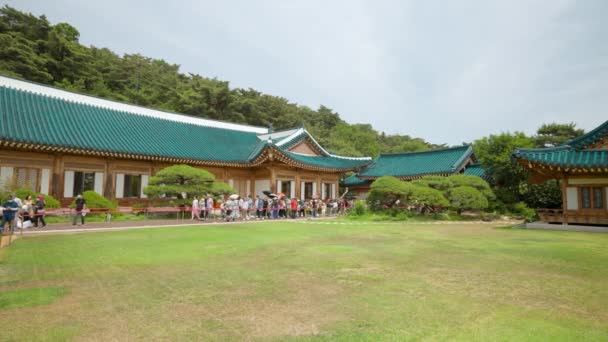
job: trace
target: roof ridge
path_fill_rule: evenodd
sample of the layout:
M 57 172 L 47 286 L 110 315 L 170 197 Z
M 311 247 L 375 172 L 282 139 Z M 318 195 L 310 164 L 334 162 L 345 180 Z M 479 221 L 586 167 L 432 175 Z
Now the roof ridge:
M 402 152 L 390 153 L 383 153 L 379 154 L 379 158 L 381 156 L 395 156 L 410 155 L 421 154 L 451 150 L 455 150 L 464 148 L 468 148 L 472 146 L 471 144 L 465 144 L 467 145 L 463 145 L 448 147 L 436 149 L 421 151 Z
M 372 158 L 370 157 L 357 157 L 343 156 L 331 154 L 328 155 L 331 157 L 332 157 L 340 159 L 357 160 L 372 160 Z
M 134 115 L 138 115 L 163 119 L 176 122 L 188 123 L 201 126 L 225 129 L 234 131 L 249 132 L 259 134 L 267 134 L 268 128 L 234 123 L 225 121 L 208 119 L 186 114 L 168 111 L 161 109 L 151 108 L 116 100 L 103 98 L 93 95 L 77 92 L 26 80 L 19 79 L 2 74 L 0 74 L 0 87 L 11 88 L 16 90 L 50 98 L 60 99 L 59 100 L 87 105 L 94 107 L 109 109 Z
M 473 154 L 473 150 L 471 145 L 468 145 L 468 147 L 465 152 L 452 166 L 452 171 L 458 170 L 457 169 L 461 166 L 462 166 L 465 161 Z
M 559 152 L 563 151 L 572 150 L 573 148 L 572 146 L 568 145 L 558 145 L 560 146 L 546 147 L 524 148 L 515 147 L 515 151 L 518 152 Z
M 286 132 L 292 130 L 297 130 L 301 128 L 302 127 L 292 127 L 294 128 L 290 128 L 276 131 L 265 133 L 261 133 L 258 135 L 273 134 Z
M 602 136 L 608 134 L 608 120 L 592 130 L 577 137 L 571 139 L 563 144 L 558 146 L 565 146 L 563 145 L 571 146 L 576 148 L 580 148 L 588 145 L 595 142 Z M 603 134 L 598 137 L 594 135 Z M 591 140 L 590 142 L 586 142 L 586 140 Z

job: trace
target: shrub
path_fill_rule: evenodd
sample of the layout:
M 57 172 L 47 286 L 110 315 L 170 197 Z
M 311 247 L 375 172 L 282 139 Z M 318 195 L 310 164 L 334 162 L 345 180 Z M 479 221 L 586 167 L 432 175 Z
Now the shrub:
M 523 202 L 517 202 L 519 203 L 515 203 L 512 207 L 512 212 L 522 218 L 527 222 L 531 222 L 536 220 L 537 216 L 536 212 L 535 210 L 530 208 Z
M 496 195 L 495 195 L 487 182 L 481 178 L 477 176 L 468 175 L 460 174 L 452 175 L 447 178 L 449 182 L 454 187 L 466 186 L 474 188 L 484 195 L 488 201 L 492 201 L 496 199 Z
M 449 177 L 434 175 L 428 175 L 422 177 L 419 179 L 412 181 L 412 184 L 423 186 L 427 186 L 441 191 L 445 191 L 453 186 L 450 181 Z
M 448 192 L 448 199 L 449 199 L 451 208 L 461 211 L 465 209 L 480 210 L 488 208 L 488 200 L 481 192 L 474 188 L 469 186 L 460 186 L 450 189 Z
M 152 199 L 162 198 L 164 196 L 182 198 L 184 193 L 186 198 L 191 198 L 194 196 L 201 196 L 206 194 L 211 191 L 215 181 L 215 176 L 206 170 L 183 164 L 181 165 L 175 165 L 167 167 L 157 172 L 154 176 L 150 177 L 148 185 L 143 189 L 144 193 Z
M 415 202 L 421 205 L 435 206 L 448 207 L 449 203 L 441 191 L 429 187 L 416 185 L 412 185 L 410 188 L 411 191 L 408 195 L 408 200 L 411 202 Z
M 371 189 L 366 199 L 369 207 L 373 210 L 380 210 L 388 207 L 392 207 L 398 200 L 402 200 L 406 195 L 406 187 L 405 183 L 394 177 L 390 176 L 383 176 L 374 181 L 371 185 Z
M 82 195 L 86 202 L 87 208 L 106 208 L 113 209 L 117 207 L 117 203 L 109 200 L 103 196 L 94 191 L 85 191 Z M 71 208 L 75 207 L 75 198 L 70 205 Z
M 29 189 L 18 189 L 10 193 L 6 193 L 2 195 L 1 202 L 4 203 L 8 198 L 9 194 L 14 193 L 17 197 L 23 201 L 28 195 L 31 195 L 35 203 L 36 199 L 39 194 Z M 60 202 L 50 195 L 43 195 L 46 204 L 46 208 L 58 208 L 61 206 Z
M 523 199 L 528 206 L 532 208 L 541 208 L 556 209 L 562 207 L 562 195 L 558 180 L 550 180 L 540 184 L 530 184 L 527 186 L 527 190 L 523 195 Z
M 365 215 L 366 211 L 365 203 L 362 201 L 355 201 L 354 206 L 352 213 L 357 216 L 360 216 Z

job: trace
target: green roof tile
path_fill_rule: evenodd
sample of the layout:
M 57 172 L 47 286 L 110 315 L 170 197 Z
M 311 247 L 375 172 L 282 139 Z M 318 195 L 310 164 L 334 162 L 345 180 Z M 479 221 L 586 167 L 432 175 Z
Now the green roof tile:
M 608 134 L 608 120 L 602 124 L 594 129 L 563 144 L 563 145 L 570 146 L 577 149 L 581 149 L 596 142 L 600 139 Z
M 370 163 L 372 159 L 354 158 L 349 158 L 333 156 L 313 156 L 290 152 L 286 151 L 281 152 L 291 159 L 304 164 L 325 168 L 330 168 L 344 170 L 349 170 L 355 168 L 361 167 Z
M 4 87 L 0 87 L 0 97 L 2 104 L 0 115 L 2 125 L 0 138 L 9 141 L 76 148 L 86 150 L 124 153 L 140 155 L 172 157 L 176 158 L 235 162 L 246 161 L 259 141 L 256 133 L 231 130 L 185 123 L 157 118 L 88 105 Z
M 342 180 L 342 184 L 347 187 L 351 187 L 355 186 L 366 185 L 370 183 L 372 181 L 362 179 L 356 176 L 358 175 L 354 174 Z
M 557 146 L 559 147 L 547 148 L 527 149 L 521 148 L 517 149 L 513 155 L 515 158 L 550 165 L 564 167 L 608 167 L 608 150 L 577 150 L 569 146 Z
M 0 141 L 12 142 L 75 149 L 90 152 L 94 151 L 154 157 L 246 164 L 254 160 L 266 149 L 276 148 L 287 157 L 305 166 L 339 170 L 350 170 L 369 163 L 370 159 L 366 160 L 334 156 L 306 156 L 286 151 L 284 145 L 280 148 L 263 138 L 267 132 L 262 128 L 224 123 L 157 111 L 152 115 L 144 115 L 151 109 L 109 101 L 15 80 L 0 76 Z M 43 94 L 26 90 L 29 85 L 37 89 L 42 89 Z M 27 84 L 24 89 L 12 87 L 11 83 Z M 298 134 L 293 140 L 301 140 L 304 135 Z M 80 102 L 68 100 L 75 97 L 85 102 Z M 94 104 L 101 103 L 111 103 L 108 107 Z M 48 94 L 58 94 L 57 98 Z
M 478 176 L 485 179 L 487 176 L 484 168 L 482 168 L 481 164 L 477 163 L 476 164 L 472 164 L 467 167 L 466 168 L 464 172 L 465 176 L 466 175 Z
M 388 175 L 398 177 L 414 177 L 431 174 L 440 174 L 457 172 L 463 165 L 473 152 L 470 144 L 456 147 L 427 151 L 390 154 L 382 154 L 370 165 L 361 171 L 358 176 L 368 178 L 374 178 Z
M 594 129 L 559 146 L 544 148 L 516 148 L 512 157 L 521 161 L 526 161 L 567 168 L 608 168 L 608 149 L 584 149 L 597 142 L 604 137 L 608 135 L 608 120 L 602 124 Z

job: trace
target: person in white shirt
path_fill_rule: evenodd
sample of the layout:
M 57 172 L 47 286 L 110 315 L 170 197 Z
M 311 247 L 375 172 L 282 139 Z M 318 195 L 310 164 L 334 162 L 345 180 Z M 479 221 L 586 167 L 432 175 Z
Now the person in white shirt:
M 199 201 L 197 196 L 194 196 L 194 198 L 192 202 L 191 213 L 191 218 L 193 221 L 196 217 L 197 220 L 200 220 L 200 214 Z
M 242 213 L 242 218 L 245 220 L 249 220 L 249 216 L 248 212 L 249 208 L 249 202 L 245 200 L 245 201 L 242 202 L 242 209 L 241 207 Z
M 205 210 L 206 210 L 205 213 L 207 219 L 211 219 L 212 216 L 211 215 L 213 210 L 214 202 L 214 201 L 212 196 L 208 194 L 208 197 L 206 201 Z

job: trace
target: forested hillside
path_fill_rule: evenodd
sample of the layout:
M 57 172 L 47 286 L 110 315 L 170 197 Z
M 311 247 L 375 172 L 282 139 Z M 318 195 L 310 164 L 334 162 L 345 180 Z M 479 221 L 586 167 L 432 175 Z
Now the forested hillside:
M 229 82 L 194 74 L 181 73 L 178 65 L 136 54 L 118 55 L 108 48 L 88 47 L 79 43 L 79 31 L 68 23 L 51 24 L 44 15 L 39 17 L 6 6 L 0 9 L 0 74 L 12 76 L 110 99 L 213 119 L 262 126 L 271 126 L 276 130 L 291 128 L 302 124 L 329 150 L 335 153 L 354 156 L 375 156 L 381 152 L 398 152 L 424 150 L 435 147 L 422 139 L 403 135 L 386 135 L 373 129 L 370 124 L 350 124 L 344 121 L 337 112 L 324 106 L 314 109 L 293 103 L 282 97 L 265 94 L 253 89 L 230 88 Z

